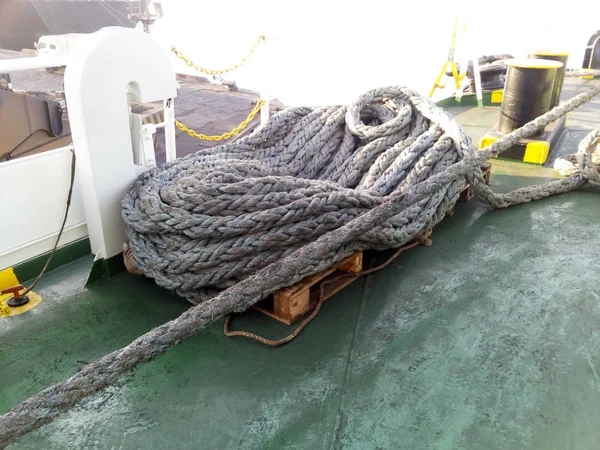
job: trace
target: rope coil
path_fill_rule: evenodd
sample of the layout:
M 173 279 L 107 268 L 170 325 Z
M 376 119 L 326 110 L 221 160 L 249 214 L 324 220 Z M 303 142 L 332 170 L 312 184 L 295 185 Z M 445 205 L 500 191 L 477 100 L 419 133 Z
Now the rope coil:
M 131 247 L 138 267 L 161 286 L 177 292 L 194 303 L 201 302 L 320 237 L 346 224 L 398 196 L 408 194 L 419 184 L 437 175 L 445 175 L 453 164 L 480 157 L 476 154 L 467 135 L 449 114 L 416 92 L 403 88 L 391 87 L 367 92 L 348 107 L 290 108 L 278 114 L 265 126 L 238 141 L 192 155 L 147 172 L 138 178 L 123 199 L 123 214 Z M 380 250 L 401 247 L 435 226 L 453 208 L 466 182 L 470 183 L 479 198 L 493 207 L 505 207 L 572 189 L 595 177 L 588 172 L 596 170 L 590 161 L 577 174 L 547 185 L 523 188 L 508 194 L 496 194 L 485 185 L 480 165 L 435 185 L 427 195 L 383 223 L 317 261 L 312 261 L 296 273 L 290 284 L 326 268 L 357 251 L 368 249 Z
M 265 126 L 252 135 L 227 145 L 179 160 L 138 179 L 123 199 L 123 215 L 134 257 L 139 268 L 158 283 L 197 303 L 226 288 L 298 248 L 381 204 L 395 192 L 408 190 L 417 183 L 473 153 L 469 139 L 453 120 L 446 120 L 443 126 L 436 125 L 436 114 L 445 113 L 415 92 L 400 87 L 370 91 L 348 107 L 291 108 L 277 115 Z M 450 182 L 429 198 L 325 258 L 308 266 L 296 275 L 301 278 L 323 269 L 359 250 L 401 247 L 437 224 L 455 204 L 468 179 L 462 177 Z
M 343 257 L 350 248 L 369 246 L 377 247 L 409 241 L 426 225 L 440 219 L 439 214 L 455 202 L 453 189 L 468 180 L 482 200 L 496 207 L 505 207 L 572 190 L 600 177 L 600 167 L 594 163 L 600 150 L 595 130 L 579 149 L 575 170 L 563 179 L 498 195 L 484 185 L 480 165 L 599 94 L 600 86 L 595 86 L 476 153 L 461 128 L 446 112 L 406 89 L 393 87 L 371 91 L 360 97 L 350 108 L 359 115 L 347 114 L 344 107 L 318 109 L 294 108 L 275 115 L 266 126 L 235 142 L 190 156 L 142 174 L 124 198 L 124 218 L 136 245 L 132 245 L 138 266 L 141 260 L 146 271 L 156 259 L 157 267 L 150 275 L 200 303 L 176 318 L 144 334 L 125 347 L 92 362 L 67 379 L 27 399 L 0 416 L 0 448 L 18 437 L 52 420 L 84 398 L 115 383 L 121 375 L 154 358 L 229 313 L 247 309 L 264 296 L 331 265 L 329 261 Z M 304 227 L 284 228 L 302 218 L 301 212 L 324 213 L 312 233 Z M 229 279 L 230 267 L 213 268 L 230 260 L 255 263 L 246 270 Z M 237 283 L 211 298 L 198 295 L 205 286 L 231 283 L 237 277 Z M 218 232 L 233 243 L 226 252 L 212 246 L 208 233 Z M 251 255 L 262 248 L 278 248 L 279 257 L 254 262 Z M 259 231 L 278 229 L 283 232 L 261 241 Z M 171 249 L 158 259 L 153 256 L 158 244 Z M 250 229 L 250 252 L 244 249 L 243 233 Z M 303 180 L 293 176 L 277 174 L 276 169 L 309 177 Z M 232 224 L 228 212 L 246 210 Z M 269 185 L 273 194 L 266 200 L 258 196 Z M 287 205 L 288 214 L 276 215 L 279 203 Z M 362 139 L 350 131 L 351 127 L 370 137 Z M 205 256 L 200 258 L 197 246 L 203 246 Z M 383 125 L 390 120 L 397 122 L 392 128 Z M 162 271 L 173 276 L 159 280 Z M 281 238 L 290 239 L 288 245 L 281 245 Z M 266 157 L 272 165 L 259 164 Z M 244 202 L 245 192 L 253 197 Z M 248 174 L 256 177 L 242 182 Z M 149 237 L 136 234 L 145 230 Z M 251 149 L 255 156 L 245 157 Z M 137 232 L 136 217 L 141 221 Z M 345 195 L 349 190 L 358 195 Z

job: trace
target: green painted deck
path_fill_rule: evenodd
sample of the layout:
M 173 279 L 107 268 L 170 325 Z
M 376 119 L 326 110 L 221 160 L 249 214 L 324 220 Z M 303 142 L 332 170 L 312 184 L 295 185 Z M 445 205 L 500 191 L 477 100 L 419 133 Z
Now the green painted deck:
M 139 369 L 103 394 L 92 397 L 54 422 L 17 440 L 10 449 L 433 449 L 596 449 L 600 441 L 600 286 L 595 268 L 599 253 L 600 196 L 597 188 L 591 188 L 504 210 L 491 210 L 477 201 L 457 205 L 456 213 L 434 229 L 432 247 L 419 247 L 403 254 L 385 270 L 358 280 L 325 304 L 321 313 L 295 341 L 275 350 L 244 339 L 223 337 L 222 320 Z M 36 290 L 45 298 L 41 305 L 25 314 L 0 322 L 0 412 L 74 373 L 81 365 L 129 343 L 134 338 L 189 308 L 184 300 L 155 286 L 153 282 L 124 273 L 83 288 L 92 259 L 84 258 L 50 272 Z M 495 162 L 491 185 L 500 192 L 554 178 L 554 171 L 527 164 Z M 235 321 L 233 326 L 279 338 L 290 328 L 251 311 Z M 583 110 L 573 115 L 563 147 L 581 134 L 600 119 Z

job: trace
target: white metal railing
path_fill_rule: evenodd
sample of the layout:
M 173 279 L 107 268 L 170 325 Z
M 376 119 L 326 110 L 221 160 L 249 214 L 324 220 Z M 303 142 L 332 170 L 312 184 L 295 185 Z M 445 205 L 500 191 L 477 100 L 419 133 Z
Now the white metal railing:
M 70 60 L 69 55 L 63 55 L 59 56 L 43 56 L 33 57 L 17 58 L 0 60 L 0 73 L 8 73 L 12 72 L 46 68 L 66 66 Z

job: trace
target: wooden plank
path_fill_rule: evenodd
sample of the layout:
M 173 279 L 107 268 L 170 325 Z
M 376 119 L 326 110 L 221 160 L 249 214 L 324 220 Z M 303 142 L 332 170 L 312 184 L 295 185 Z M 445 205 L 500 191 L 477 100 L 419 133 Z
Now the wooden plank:
M 362 267 L 362 252 L 359 252 L 348 257 L 341 261 L 337 264 L 319 273 L 307 277 L 301 281 L 290 287 L 280 289 L 275 295 L 275 297 L 286 298 L 290 298 L 301 293 L 332 273 L 337 270 L 348 272 L 355 272 L 360 271 L 354 269 L 358 266 Z
M 327 283 L 324 287 L 324 299 L 327 299 L 354 281 L 357 277 L 350 277 L 327 282 L 343 273 L 356 273 L 362 271 L 362 252 L 358 252 L 346 258 L 335 265 L 317 274 L 309 276 L 292 286 L 281 289 L 271 296 L 255 305 L 255 309 L 269 316 L 289 325 L 296 321 L 301 316 L 315 307 L 319 297 L 321 283 Z
M 274 293 L 273 304 L 274 315 L 281 318 L 290 323 L 310 309 L 310 286 L 290 296 L 285 295 L 280 292 Z

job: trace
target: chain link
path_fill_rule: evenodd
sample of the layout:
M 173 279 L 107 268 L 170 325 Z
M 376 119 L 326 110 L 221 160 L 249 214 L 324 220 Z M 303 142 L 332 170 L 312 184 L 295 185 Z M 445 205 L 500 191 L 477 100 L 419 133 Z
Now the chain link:
M 187 134 L 200 140 L 217 141 L 228 139 L 237 134 L 245 128 L 246 128 L 260 110 L 263 105 L 265 104 L 265 100 L 259 100 L 254 108 L 250 113 L 246 119 L 237 126 L 230 131 L 218 136 L 211 136 L 198 133 L 192 129 L 190 129 L 185 125 L 179 121 L 175 119 L 175 124 L 179 130 L 186 132 Z
M 265 35 L 260 35 L 254 45 L 244 57 L 236 64 L 230 67 L 220 70 L 215 70 L 207 69 L 197 65 L 186 57 L 174 46 L 171 47 L 171 51 L 179 58 L 185 62 L 187 66 L 194 68 L 196 71 L 204 73 L 210 75 L 221 75 L 235 70 L 245 63 L 249 57 L 253 54 L 258 47 L 265 39 Z

